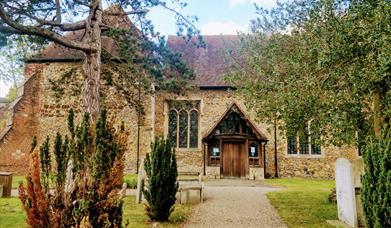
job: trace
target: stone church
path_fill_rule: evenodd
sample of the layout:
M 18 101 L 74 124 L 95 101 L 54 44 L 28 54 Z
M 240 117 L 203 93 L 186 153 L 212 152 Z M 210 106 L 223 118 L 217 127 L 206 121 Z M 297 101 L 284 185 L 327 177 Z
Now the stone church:
M 234 92 L 234 88 L 224 81 L 223 76 L 229 69 L 229 60 L 224 56 L 225 52 L 237 48 L 239 37 L 234 35 L 204 36 L 206 48 L 199 48 L 177 36 L 168 36 L 167 45 L 171 50 L 181 53 L 183 59 L 196 71 L 196 78 L 191 83 L 196 87 L 182 96 L 168 91 L 156 89 L 153 94 L 141 93 L 145 113 L 142 117 L 142 121 L 138 121 L 138 113 L 126 103 L 125 99 L 119 95 L 113 86 L 101 85 L 105 95 L 102 101 L 108 109 L 112 118 L 118 121 L 123 121 L 130 130 L 128 151 L 126 155 L 126 172 L 135 173 L 146 153 L 150 151 L 150 145 L 155 136 L 160 136 L 171 139 L 175 144 L 179 171 L 191 171 L 199 172 L 210 178 L 237 178 L 260 179 L 276 176 L 291 177 L 334 178 L 334 163 L 337 158 L 344 157 L 352 160 L 358 157 L 357 149 L 350 146 L 321 146 L 311 143 L 311 134 L 304 140 L 297 137 L 286 137 L 285 133 L 268 124 L 255 121 L 255 114 L 239 95 Z M 80 120 L 80 97 L 70 93 L 58 99 L 51 88 L 53 80 L 59 78 L 65 72 L 72 72 L 73 76 L 82 81 L 82 69 L 83 53 L 52 44 L 39 55 L 26 61 L 25 74 L 25 81 L 19 92 L 19 97 L 10 107 L 11 116 L 6 127 L 0 130 L 0 171 L 9 171 L 17 173 L 25 173 L 28 167 L 28 154 L 33 136 L 43 139 L 48 135 L 53 138 L 57 131 L 65 132 L 66 116 L 69 109 L 74 108 Z M 131 26 L 129 18 L 116 18 L 109 18 L 112 26 Z M 103 45 L 106 50 L 115 52 L 115 45 L 109 40 L 103 40 Z M 80 38 L 80 30 L 67 35 L 75 39 Z

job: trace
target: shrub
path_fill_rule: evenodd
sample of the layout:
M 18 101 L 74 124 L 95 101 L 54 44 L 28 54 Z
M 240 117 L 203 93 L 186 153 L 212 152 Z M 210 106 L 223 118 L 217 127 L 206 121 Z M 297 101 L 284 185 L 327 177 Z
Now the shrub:
M 118 194 L 121 189 L 124 165 L 123 158 L 127 135 L 122 125 L 120 130 L 116 131 L 108 121 L 106 111 L 102 111 L 93 131 L 89 124 L 89 115 L 85 114 L 81 124 L 74 129 L 73 112 L 71 109 L 68 120 L 68 128 L 71 134 L 63 139 L 60 133 L 56 135 L 53 151 L 55 163 L 51 162 L 49 137 L 46 139 L 40 150 L 36 150 L 34 142 L 31 152 L 30 172 L 27 176 L 27 186 L 19 185 L 19 196 L 27 213 L 27 223 L 32 227 L 120 227 L 122 223 L 122 200 Z M 49 192 L 48 185 L 49 174 L 53 170 L 56 175 L 49 175 L 55 177 L 55 188 Z
M 132 189 L 136 189 L 137 187 L 137 180 L 138 182 L 137 177 L 138 179 L 137 175 L 131 174 L 129 174 L 124 176 L 124 181 L 126 184 L 128 188 Z
M 154 221 L 167 221 L 172 211 L 173 211 L 176 198 L 176 193 L 178 189 L 177 176 L 178 176 L 175 152 L 170 145 L 169 141 L 158 138 L 157 137 L 151 147 L 151 154 L 147 153 L 144 165 L 146 173 L 148 179 L 146 188 L 143 188 L 143 192 L 148 203 L 146 205 L 146 212 L 150 219 Z
M 362 179 L 362 191 L 361 198 L 368 227 L 391 227 L 391 131 L 389 127 L 383 130 L 381 138 L 377 139 L 373 137 L 369 139 L 364 151 L 363 156 L 365 164 L 365 173 Z

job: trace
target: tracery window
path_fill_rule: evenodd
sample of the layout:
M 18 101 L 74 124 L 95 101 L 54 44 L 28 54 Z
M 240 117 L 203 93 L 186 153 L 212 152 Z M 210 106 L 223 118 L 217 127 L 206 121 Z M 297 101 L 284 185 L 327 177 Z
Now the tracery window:
M 168 123 L 168 139 L 178 148 L 198 148 L 198 137 L 199 107 L 200 101 L 189 101 L 187 100 L 183 101 L 179 101 L 168 101 L 169 108 Z

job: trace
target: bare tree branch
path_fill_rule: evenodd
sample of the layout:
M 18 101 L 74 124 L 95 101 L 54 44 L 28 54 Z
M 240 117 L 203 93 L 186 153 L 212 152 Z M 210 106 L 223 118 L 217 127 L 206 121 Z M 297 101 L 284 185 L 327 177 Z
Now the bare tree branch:
M 2 7 L 0 7 L 0 17 L 7 25 L 16 30 L 20 31 L 19 35 L 20 34 L 29 34 L 39 36 L 50 40 L 60 44 L 66 47 L 84 51 L 87 52 L 95 51 L 90 45 L 75 41 L 69 39 L 54 32 L 34 26 L 28 26 L 22 25 L 12 20 L 4 11 Z M 13 30 L 9 30 L 7 31 L 11 31 Z
M 21 8 L 16 8 L 6 4 L 9 8 L 16 10 L 19 14 L 22 14 L 34 20 L 39 23 L 38 27 L 45 25 L 47 25 L 59 28 L 62 31 L 74 31 L 82 29 L 85 29 L 86 25 L 86 21 L 85 20 L 73 23 L 66 23 L 62 24 L 61 21 L 61 13 L 57 15 L 57 7 L 56 10 L 56 16 L 52 19 L 54 20 L 48 20 L 40 18 L 30 14 Z M 24 7 L 20 5 L 21 4 L 16 3 L 21 7 Z M 56 0 L 54 1 L 58 1 L 60 0 Z M 60 20 L 57 19 L 60 18 Z
M 160 2 L 160 4 L 161 6 L 169 11 L 170 11 L 180 18 L 184 20 L 187 23 L 196 31 L 197 31 L 196 26 L 191 22 L 193 21 L 191 21 L 176 10 L 167 6 L 164 2 Z
M 142 10 L 137 10 L 131 11 L 120 13 L 105 13 L 105 14 L 113 16 L 125 15 L 138 14 L 145 14 L 149 12 L 149 10 L 145 9 L 140 9 Z
M 91 8 L 91 5 L 83 2 L 79 0 L 74 0 L 74 2 L 75 2 L 86 7 Z

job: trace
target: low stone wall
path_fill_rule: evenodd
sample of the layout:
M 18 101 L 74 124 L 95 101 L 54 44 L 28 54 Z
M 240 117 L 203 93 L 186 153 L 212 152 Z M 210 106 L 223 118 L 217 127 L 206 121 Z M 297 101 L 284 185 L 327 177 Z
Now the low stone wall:
M 220 167 L 216 166 L 206 166 L 206 178 L 209 179 L 220 179 Z
M 249 177 L 247 177 L 251 180 L 263 180 L 264 178 L 264 170 L 265 169 L 261 168 L 250 167 L 249 170 Z

